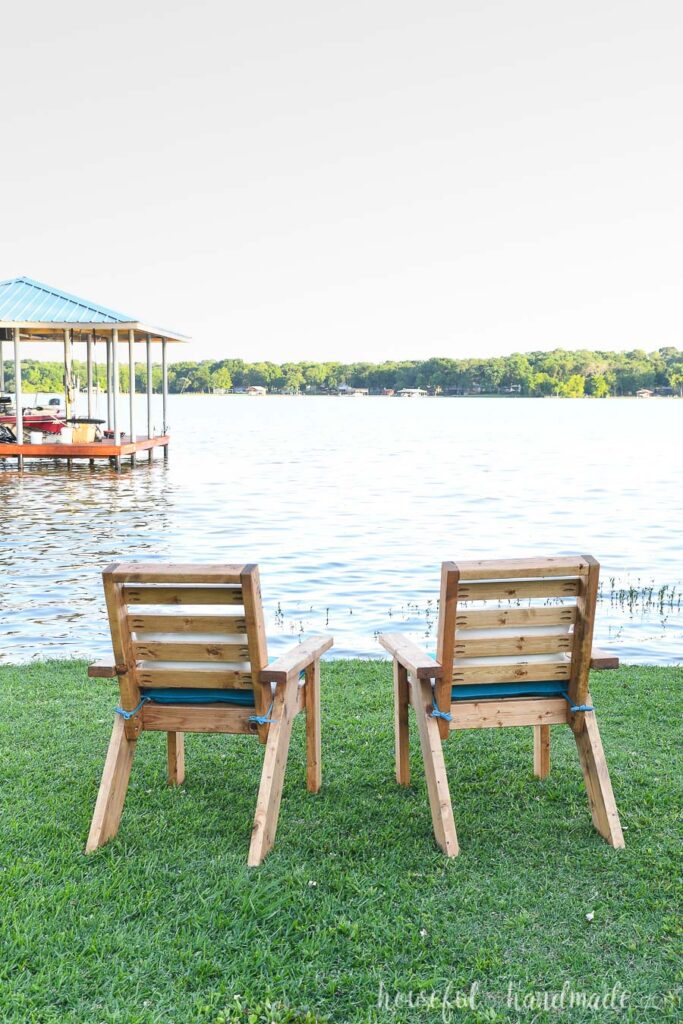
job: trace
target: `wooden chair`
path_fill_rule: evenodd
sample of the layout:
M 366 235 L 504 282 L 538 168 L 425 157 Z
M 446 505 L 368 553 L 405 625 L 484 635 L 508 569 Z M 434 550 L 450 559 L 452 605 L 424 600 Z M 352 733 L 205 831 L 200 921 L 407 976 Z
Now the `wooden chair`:
M 315 794 L 321 786 L 320 687 L 319 659 L 334 644 L 331 637 L 312 637 L 269 665 L 257 565 L 201 565 L 113 564 L 104 569 L 103 580 L 115 661 L 114 666 L 92 665 L 89 676 L 119 678 L 120 698 L 85 852 L 92 852 L 117 835 L 138 737 L 143 730 L 167 731 L 168 783 L 177 786 L 184 782 L 184 732 L 255 734 L 266 747 L 248 859 L 249 867 L 260 864 L 274 843 L 293 720 L 300 711 L 306 711 L 307 788 Z
M 589 689 L 589 668 L 617 668 L 619 659 L 591 650 L 600 565 L 590 556 L 443 563 L 436 659 L 401 634 L 385 634 L 378 639 L 394 657 L 396 777 L 399 784 L 409 786 L 408 708 L 411 703 L 416 716 L 436 841 L 448 856 L 456 856 L 459 850 L 441 743 L 456 729 L 532 726 L 534 730 L 534 773 L 541 779 L 550 771 L 550 725 L 567 724 L 572 729 L 580 758 L 594 826 L 611 846 L 622 848 L 624 841 Z

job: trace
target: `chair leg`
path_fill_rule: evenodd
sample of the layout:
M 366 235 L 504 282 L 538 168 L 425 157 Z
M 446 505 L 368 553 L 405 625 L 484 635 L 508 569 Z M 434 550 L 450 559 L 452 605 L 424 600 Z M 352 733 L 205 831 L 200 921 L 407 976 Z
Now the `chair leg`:
M 115 836 L 118 830 L 128 786 L 137 740 L 126 738 L 124 719 L 117 715 L 115 719 L 85 851 L 89 853 L 102 846 Z
M 297 707 L 298 680 L 296 676 L 277 688 L 273 704 L 267 742 L 247 865 L 254 868 L 262 862 L 274 844 L 293 721 Z
M 534 774 L 537 778 L 544 779 L 549 775 L 550 769 L 550 726 L 545 725 L 533 726 L 534 732 Z
M 616 848 L 623 848 L 625 844 L 597 722 L 594 712 L 587 712 L 582 715 L 584 721 L 577 726 L 574 734 L 583 772 L 594 826 L 610 845 Z
M 394 658 L 393 668 L 394 674 L 394 713 L 395 735 L 396 769 L 396 780 L 399 785 L 410 786 L 409 730 L 409 691 L 407 673 L 406 669 Z
M 179 786 L 183 784 L 185 777 L 184 738 L 184 733 L 180 732 L 167 732 L 167 748 L 168 782 L 169 786 Z
M 321 719 L 320 696 L 320 664 L 317 660 L 306 669 L 305 682 L 306 740 L 307 766 L 307 788 L 309 792 L 316 793 L 320 790 L 322 781 L 321 748 Z
M 434 832 L 437 843 L 448 857 L 458 856 L 459 849 L 443 754 L 443 750 L 437 720 L 431 717 L 432 695 L 431 686 L 428 680 L 414 680 L 411 687 L 425 769 Z

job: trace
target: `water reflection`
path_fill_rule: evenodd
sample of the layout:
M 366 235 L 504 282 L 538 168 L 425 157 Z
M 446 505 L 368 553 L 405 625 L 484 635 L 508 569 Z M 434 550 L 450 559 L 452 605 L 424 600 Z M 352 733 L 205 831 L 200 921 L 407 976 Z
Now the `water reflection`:
M 329 629 L 336 637 L 336 654 L 378 654 L 375 633 L 398 627 L 427 642 L 434 638 L 440 560 L 535 552 L 592 552 L 603 563 L 603 590 L 597 638 L 616 647 L 626 660 L 670 662 L 683 659 L 683 618 L 680 601 L 610 600 L 611 592 L 682 586 L 680 519 L 683 489 L 677 472 L 682 402 L 552 402 L 502 399 L 428 400 L 207 397 L 182 396 L 172 401 L 173 435 L 170 459 L 116 474 L 107 466 L 31 465 L 22 476 L 11 467 L 0 468 L 0 661 L 9 662 L 49 656 L 108 656 L 109 648 L 100 579 L 101 567 L 115 560 L 259 561 L 272 649 L 276 650 L 301 633 Z

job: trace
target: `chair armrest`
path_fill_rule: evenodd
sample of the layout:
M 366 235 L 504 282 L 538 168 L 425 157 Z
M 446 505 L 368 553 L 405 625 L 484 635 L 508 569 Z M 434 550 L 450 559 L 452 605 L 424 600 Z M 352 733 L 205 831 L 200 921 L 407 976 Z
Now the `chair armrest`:
M 443 670 L 440 664 L 406 636 L 399 633 L 381 634 L 378 639 L 380 643 L 401 665 L 418 678 L 441 679 L 443 675 Z
M 332 647 L 334 641 L 332 636 L 316 636 L 308 639 L 290 650 L 260 672 L 258 680 L 262 683 L 281 683 L 298 674 L 320 658 L 323 653 Z
M 620 665 L 619 657 L 609 652 L 597 648 L 593 648 L 591 654 L 590 667 L 597 670 L 618 669 Z
M 115 678 L 119 675 L 116 666 L 99 663 L 89 665 L 88 670 L 88 676 L 91 678 Z

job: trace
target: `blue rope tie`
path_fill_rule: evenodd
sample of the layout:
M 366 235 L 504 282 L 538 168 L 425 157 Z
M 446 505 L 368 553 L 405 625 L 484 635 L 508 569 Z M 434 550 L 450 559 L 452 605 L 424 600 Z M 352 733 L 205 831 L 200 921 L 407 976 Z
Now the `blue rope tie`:
M 150 697 L 144 696 L 140 701 L 138 705 L 132 710 L 128 711 L 119 706 L 115 707 L 115 713 L 119 715 L 126 720 L 130 719 L 140 711 L 144 704 L 150 701 Z
M 452 716 L 450 712 L 442 712 L 439 708 L 437 702 L 435 690 L 433 690 L 433 706 L 431 716 L 433 718 L 442 719 L 448 722 L 452 721 Z
M 580 705 L 576 705 L 567 694 L 563 692 L 562 695 L 567 702 L 569 703 L 571 712 L 573 713 L 580 712 L 590 712 L 595 710 L 593 706 L 584 704 Z
M 253 722 L 259 725 L 274 724 L 278 720 L 273 720 L 269 717 L 273 708 L 274 700 L 273 700 L 264 715 L 259 715 L 255 714 L 249 716 L 249 722 Z

